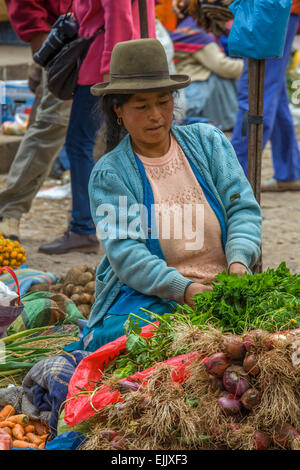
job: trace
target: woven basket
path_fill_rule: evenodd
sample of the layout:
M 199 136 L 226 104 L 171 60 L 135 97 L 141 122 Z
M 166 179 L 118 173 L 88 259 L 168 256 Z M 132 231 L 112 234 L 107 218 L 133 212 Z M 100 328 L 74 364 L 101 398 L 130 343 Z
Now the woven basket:
M 10 302 L 9 306 L 0 306 L 0 338 L 6 337 L 7 333 L 6 331 L 9 325 L 20 315 L 23 310 L 24 306 L 20 298 L 19 283 L 16 275 L 10 267 L 5 266 L 0 269 L 0 275 L 4 271 L 8 271 L 13 278 L 16 284 L 18 297 Z

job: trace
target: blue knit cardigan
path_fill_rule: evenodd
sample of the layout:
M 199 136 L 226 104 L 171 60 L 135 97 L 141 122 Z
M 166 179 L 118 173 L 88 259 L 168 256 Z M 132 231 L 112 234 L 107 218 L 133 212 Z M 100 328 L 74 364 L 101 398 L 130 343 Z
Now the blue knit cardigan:
M 124 284 L 144 294 L 177 301 L 183 304 L 185 289 L 191 280 L 181 275 L 174 267 L 169 267 L 163 257 L 159 253 L 151 252 L 143 230 L 138 238 L 130 230 L 131 224 L 136 227 L 136 214 L 127 216 L 126 234 L 123 227 L 122 214 L 119 210 L 119 197 L 126 197 L 128 208 L 134 204 L 144 204 L 147 190 L 147 182 L 142 174 L 131 146 L 130 136 L 128 134 L 116 148 L 102 157 L 95 165 L 90 178 L 89 191 L 91 210 L 95 225 L 101 224 L 107 215 L 103 210 L 106 206 L 115 208 L 114 225 L 117 229 L 118 237 L 109 237 L 101 240 L 105 254 L 97 268 L 96 275 L 95 300 L 87 325 L 90 329 L 101 320 L 113 303 Z M 173 126 L 171 130 L 188 159 L 207 198 L 218 217 L 222 230 L 222 240 L 228 266 L 235 262 L 239 262 L 250 268 L 256 261 L 260 253 L 262 217 L 260 207 L 255 198 L 251 187 L 238 161 L 232 146 L 226 137 L 219 129 L 207 124 L 194 124 L 187 126 Z M 155 246 L 159 246 L 158 239 Z

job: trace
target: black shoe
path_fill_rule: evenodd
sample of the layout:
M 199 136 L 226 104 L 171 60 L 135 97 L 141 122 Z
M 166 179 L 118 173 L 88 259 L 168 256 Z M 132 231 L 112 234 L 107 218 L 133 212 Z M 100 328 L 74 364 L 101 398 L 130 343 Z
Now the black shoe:
M 38 251 L 42 253 L 49 254 L 62 254 L 74 251 L 80 252 L 91 253 L 97 253 L 100 247 L 100 244 L 95 234 L 81 235 L 71 231 L 67 231 L 64 235 L 47 244 L 40 246 Z

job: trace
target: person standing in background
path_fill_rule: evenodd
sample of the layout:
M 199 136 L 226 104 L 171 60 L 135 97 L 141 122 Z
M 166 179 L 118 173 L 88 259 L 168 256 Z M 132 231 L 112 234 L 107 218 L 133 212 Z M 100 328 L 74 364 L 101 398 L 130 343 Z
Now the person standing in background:
M 42 71 L 41 100 L 36 110 L 35 119 L 23 138 L 10 168 L 5 189 L 0 192 L 0 230 L 4 236 L 16 240 L 20 239 L 19 225 L 22 215 L 30 210 L 33 199 L 45 180 L 51 169 L 52 164 L 63 145 L 68 125 L 72 100 L 62 101 L 48 91 L 46 71 Z M 66 12 L 69 5 L 69 0 L 22 0 L 22 9 L 18 0 L 6 0 L 9 17 L 12 26 L 18 37 L 29 44 L 33 54 L 38 51 L 47 37 L 51 28 L 60 15 Z
M 102 122 L 102 117 L 95 114 L 94 109 L 99 99 L 90 93 L 90 88 L 93 84 L 107 80 L 109 76 L 110 60 L 113 47 L 116 43 L 140 38 L 139 5 L 138 0 L 78 0 L 74 0 L 72 7 L 73 14 L 79 25 L 79 36 L 85 36 L 90 37 L 104 25 L 104 32 L 100 32 L 92 43 L 79 71 L 78 85 L 74 95 L 69 125 L 66 140 L 66 150 L 70 163 L 70 169 L 73 205 L 72 212 L 72 218 L 64 235 L 40 247 L 38 251 L 48 254 L 59 254 L 71 251 L 97 251 L 99 244 L 96 235 L 96 231 L 91 215 L 88 194 L 88 186 L 90 174 L 94 165 L 93 152 L 97 132 Z M 149 37 L 155 38 L 155 0 L 147 0 L 147 6 Z
M 289 107 L 289 100 L 287 91 L 286 74 L 294 38 L 297 33 L 299 24 L 300 0 L 294 0 L 289 21 L 283 56 L 279 58 L 266 58 L 265 71 L 264 121 L 263 130 L 263 148 L 269 140 L 271 141 L 274 176 L 266 181 L 262 182 L 261 191 L 270 191 L 300 190 L 300 153 L 292 116 Z M 238 92 L 239 108 L 231 141 L 246 175 L 248 171 L 248 138 L 242 135 L 242 129 L 244 116 L 248 111 L 248 70 L 247 61 L 245 61 L 243 73 L 239 83 Z

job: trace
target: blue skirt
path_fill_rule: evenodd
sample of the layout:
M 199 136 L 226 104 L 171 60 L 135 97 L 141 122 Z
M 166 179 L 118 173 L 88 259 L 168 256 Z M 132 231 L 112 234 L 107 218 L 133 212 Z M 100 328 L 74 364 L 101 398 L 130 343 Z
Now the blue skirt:
M 146 296 L 124 285 L 122 288 L 115 301 L 106 314 L 93 328 L 88 328 L 86 324 L 83 328 L 82 337 L 80 341 L 73 342 L 63 349 L 68 352 L 79 350 L 94 352 L 102 346 L 126 334 L 123 327 L 131 312 L 140 317 L 139 326 L 142 327 L 150 323 L 144 320 L 152 321 L 149 314 L 139 309 L 144 308 L 156 314 L 162 315 L 166 313 L 172 313 L 175 309 L 177 305 L 176 301 L 171 301 L 152 296 Z

